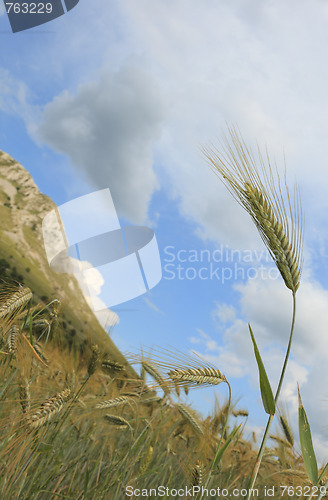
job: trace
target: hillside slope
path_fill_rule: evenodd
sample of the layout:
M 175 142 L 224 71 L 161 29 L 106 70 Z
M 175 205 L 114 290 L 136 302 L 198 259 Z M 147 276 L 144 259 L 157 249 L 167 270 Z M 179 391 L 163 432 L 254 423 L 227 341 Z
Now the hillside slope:
M 51 199 L 40 192 L 32 177 L 22 166 L 6 153 L 0 151 L 0 278 L 5 281 L 9 279 L 23 282 L 30 287 L 36 297 L 46 302 L 55 299 L 59 299 L 62 305 L 62 317 L 65 336 L 69 344 L 83 348 L 88 339 L 106 348 L 107 352 L 117 361 L 127 363 L 120 352 L 115 346 L 103 328 L 86 302 L 74 275 L 56 273 L 50 269 L 45 252 L 42 235 L 42 223 L 43 217 L 56 206 Z

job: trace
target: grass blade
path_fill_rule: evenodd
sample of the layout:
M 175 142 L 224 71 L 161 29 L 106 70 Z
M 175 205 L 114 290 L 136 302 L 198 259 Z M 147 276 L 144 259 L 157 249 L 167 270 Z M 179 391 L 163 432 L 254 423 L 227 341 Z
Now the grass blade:
M 270 383 L 265 370 L 260 353 L 257 346 L 254 335 L 251 328 L 250 324 L 248 324 L 251 337 L 253 343 L 254 351 L 259 371 L 260 387 L 263 405 L 266 412 L 270 415 L 275 415 L 275 402 Z
M 298 386 L 299 412 L 299 430 L 300 444 L 305 467 L 308 476 L 312 484 L 316 485 L 318 482 L 318 468 L 316 459 L 313 447 L 312 439 L 310 427 L 305 410 L 302 403 L 300 392 Z

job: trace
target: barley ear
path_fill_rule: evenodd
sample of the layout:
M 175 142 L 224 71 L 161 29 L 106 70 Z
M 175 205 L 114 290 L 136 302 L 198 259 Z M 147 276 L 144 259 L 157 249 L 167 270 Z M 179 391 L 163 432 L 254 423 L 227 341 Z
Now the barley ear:
M 220 149 L 203 148 L 203 153 L 209 162 L 213 170 L 238 202 L 249 214 L 258 230 L 261 237 L 276 265 L 286 285 L 295 294 L 300 284 L 301 269 L 303 261 L 303 218 L 299 190 L 295 184 L 293 204 L 285 176 L 285 193 L 283 194 L 279 175 L 276 169 L 275 176 L 267 153 L 264 157 L 258 147 L 256 156 L 246 145 L 239 131 L 235 127 L 229 130 L 230 138 L 225 137 Z

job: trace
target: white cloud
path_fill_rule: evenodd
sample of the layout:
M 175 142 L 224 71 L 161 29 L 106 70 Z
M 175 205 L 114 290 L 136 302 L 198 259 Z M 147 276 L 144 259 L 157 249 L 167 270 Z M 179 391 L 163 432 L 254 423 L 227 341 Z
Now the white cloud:
M 216 305 L 216 309 L 212 312 L 212 317 L 214 320 L 218 320 L 224 324 L 231 322 L 236 318 L 236 312 L 237 312 L 234 306 L 228 304 L 217 302 Z
M 37 44 L 30 50 L 28 80 L 33 89 L 32 75 L 40 81 L 40 67 L 44 66 L 46 78 L 55 80 L 55 88 L 66 86 L 68 90 L 58 95 L 45 107 L 42 135 L 52 147 L 67 154 L 79 170 L 98 185 L 110 181 L 115 184 L 117 203 L 123 214 L 140 221 L 145 219 L 151 197 L 157 185 L 153 169 L 153 154 L 154 150 L 161 182 L 166 191 L 178 199 L 182 215 L 198 224 L 197 235 L 237 247 L 250 248 L 260 247 L 261 242 L 252 223 L 209 170 L 200 153 L 199 146 L 217 138 L 226 121 L 237 122 L 250 140 L 268 144 L 271 152 L 278 157 L 278 164 L 283 166 L 282 149 L 285 148 L 290 179 L 297 173 L 305 200 L 309 238 L 316 241 L 320 234 L 322 250 L 327 247 L 327 239 L 322 230 L 328 205 L 325 189 L 326 160 L 328 156 L 326 111 L 325 106 L 328 69 L 322 62 L 322 49 L 328 42 L 326 5 L 319 0 L 301 6 L 294 0 L 262 3 L 258 1 L 227 3 L 222 0 L 206 2 L 206 8 L 196 0 L 162 1 L 141 0 L 137 3 L 123 1 L 118 3 L 99 0 L 99 15 L 90 15 L 89 9 L 81 4 L 74 11 L 74 24 L 69 14 L 63 17 L 53 38 L 44 40 L 46 48 L 43 53 Z M 129 74 L 123 62 L 129 57 L 138 61 Z M 25 119 L 33 136 L 36 118 Z M 117 120 L 117 141 L 113 139 L 113 120 Z M 62 45 L 69 35 L 71 42 L 69 50 Z M 163 133 L 159 141 L 159 129 L 163 121 Z M 53 61 L 52 65 L 43 64 L 46 58 Z M 90 43 L 89 32 L 97 34 Z M 99 73 L 99 67 L 111 69 Z
M 98 80 L 80 86 L 75 95 L 66 91 L 56 97 L 45 108 L 39 130 L 39 136 L 57 151 L 67 154 L 72 162 L 87 179 L 97 188 L 109 187 L 119 214 L 136 223 L 141 223 L 147 220 L 148 205 L 157 183 L 153 168 L 153 145 L 160 133 L 163 110 L 161 99 L 156 85 L 149 73 L 140 67 L 140 62 L 131 59 L 118 71 L 109 71 L 102 73 Z
M 225 121 L 238 122 L 249 138 L 269 145 L 269 150 L 278 157 L 278 164 L 283 165 L 283 147 L 286 152 L 288 170 L 291 180 L 296 172 L 304 193 L 304 199 L 309 201 L 315 190 L 316 198 L 309 208 L 307 218 L 310 227 L 316 228 L 320 220 L 314 214 L 323 213 L 327 206 L 325 191 L 326 165 L 325 159 L 328 155 L 326 111 L 326 87 L 328 68 L 322 64 L 322 47 L 328 43 L 326 6 L 320 1 L 300 6 L 295 0 L 288 3 L 281 1 L 264 4 L 260 2 L 228 4 L 222 1 L 206 1 L 206 8 L 197 1 L 157 2 L 142 0 L 136 4 L 124 1 L 121 5 L 133 36 L 135 50 L 146 53 L 149 66 L 161 81 L 168 103 L 164 134 L 159 147 L 161 164 L 170 178 L 172 192 L 179 200 L 182 213 L 199 224 L 199 236 L 226 242 L 233 246 L 253 246 L 260 243 L 250 222 L 209 171 L 199 152 L 198 145 L 217 138 Z

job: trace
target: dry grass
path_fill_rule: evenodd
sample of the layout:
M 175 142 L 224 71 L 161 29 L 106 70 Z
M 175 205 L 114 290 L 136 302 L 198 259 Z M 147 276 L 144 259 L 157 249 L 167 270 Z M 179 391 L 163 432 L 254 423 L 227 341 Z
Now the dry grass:
M 61 348 L 44 334 L 42 341 L 36 340 L 52 320 L 50 307 L 48 319 L 30 316 L 26 322 L 27 309 L 19 308 L 12 318 L 19 339 L 29 331 L 29 346 L 26 341 L 18 342 L 14 357 L 3 352 L 0 358 L 0 427 L 2 436 L 0 442 L 0 460 L 2 471 L 0 478 L 0 497 L 5 499 L 44 500 L 51 498 L 87 499 L 99 498 L 124 499 L 124 486 L 133 485 L 137 488 L 156 488 L 160 483 L 172 489 L 187 485 L 201 486 L 206 483 L 209 470 L 219 443 L 225 444 L 233 436 L 208 483 L 208 488 L 245 488 L 257 451 L 240 428 L 236 434 L 238 419 L 243 420 L 247 414 L 246 410 L 231 409 L 236 418 L 231 418 L 230 403 L 215 406 L 214 415 L 205 419 L 196 413 L 190 405 L 181 401 L 171 389 L 175 383 L 186 389 L 225 382 L 226 378 L 218 369 L 196 355 L 187 355 L 178 351 L 162 349 L 137 358 L 159 389 L 166 388 L 165 397 L 160 397 L 144 380 L 128 378 L 124 369 L 107 368 L 104 374 L 101 349 L 93 345 L 87 353 L 73 352 Z M 308 484 L 300 453 L 290 443 L 282 423 L 282 435 L 275 436 L 275 446 L 265 454 L 258 481 L 260 495 L 266 485 L 289 484 L 295 486 Z M 34 355 L 34 350 L 51 361 L 45 365 Z M 101 410 L 108 410 L 112 412 L 104 414 Z M 62 333 L 57 330 L 56 337 Z

